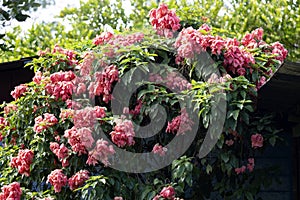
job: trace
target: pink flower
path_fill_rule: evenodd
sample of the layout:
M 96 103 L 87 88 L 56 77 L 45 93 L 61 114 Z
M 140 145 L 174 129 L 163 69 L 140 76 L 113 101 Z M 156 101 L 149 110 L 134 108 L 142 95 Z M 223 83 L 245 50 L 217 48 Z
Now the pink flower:
M 211 27 L 205 23 L 204 24 L 203 23 L 199 29 L 200 30 L 205 30 L 206 32 L 210 32 L 211 31 Z
M 102 96 L 102 100 L 107 103 L 111 100 L 111 94 L 112 84 L 117 81 L 119 80 L 119 73 L 117 67 L 114 65 L 109 65 L 111 66 L 106 66 L 103 71 L 99 72 L 97 72 L 94 74 L 95 82 L 91 82 L 89 86 L 88 87 L 90 97 L 98 96 Z
M 96 145 L 96 147 L 91 151 L 89 151 L 88 159 L 86 163 L 89 165 L 94 165 L 98 164 L 98 161 L 102 162 L 105 166 L 109 165 L 108 157 L 114 154 L 115 152 L 112 145 L 108 145 L 108 142 L 102 139 L 101 140 L 97 140 Z
M 175 198 L 175 191 L 173 187 L 171 186 L 167 186 L 169 187 L 164 187 L 160 193 L 160 196 L 166 199 L 171 199 Z
M 176 117 L 170 122 L 168 122 L 168 125 L 166 131 L 168 133 L 176 133 L 176 131 L 179 136 L 179 134 L 183 134 L 188 131 L 192 130 L 193 121 L 189 118 L 188 114 L 184 108 L 182 111 L 181 109 L 181 115 L 180 115 Z
M 130 109 L 129 114 L 136 115 L 140 114 L 140 110 L 141 110 L 143 104 L 142 100 L 137 100 L 137 104 L 134 109 L 135 110 L 131 110 Z
M 230 73 L 241 75 L 241 76 L 245 75 L 246 72 L 246 68 L 251 68 L 251 65 L 249 64 L 254 64 L 255 62 L 255 60 L 252 54 L 248 52 L 244 49 L 240 47 L 231 45 L 230 45 L 226 47 L 226 50 L 224 54 L 224 62 L 223 64 L 227 71 L 228 72 L 232 72 Z
M 21 185 L 17 182 L 14 182 L 8 185 L 6 185 L 1 188 L 2 192 L 1 194 L 0 192 L 0 200 L 20 200 L 21 198 L 22 192 L 20 186 Z
M 32 80 L 33 80 L 33 82 L 37 83 L 35 84 L 40 84 L 41 82 L 44 77 L 43 78 L 42 72 L 38 71 L 35 73 L 35 75 Z
M 80 75 L 83 76 L 89 76 L 92 70 L 92 63 L 94 62 L 95 58 L 95 56 L 93 52 L 87 52 L 84 56 L 83 62 L 78 65 L 80 69 Z
M 44 114 L 44 118 L 41 116 L 36 117 L 35 120 L 34 128 L 33 128 L 36 133 L 40 133 L 44 130 L 48 128 L 53 126 L 58 123 L 58 122 L 57 118 L 52 114 L 46 113 Z
M 264 140 L 262 135 L 257 133 L 257 134 L 251 136 L 252 148 L 262 147 L 263 146 L 263 142 Z
M 235 143 L 234 142 L 231 138 L 230 140 L 226 140 L 225 143 L 227 146 L 231 146 Z
M 114 200 L 123 200 L 123 198 L 121 197 L 114 197 Z
M 85 181 L 89 179 L 89 174 L 88 176 L 89 172 L 86 170 L 81 170 L 78 172 L 70 178 L 68 179 L 68 183 L 70 187 L 71 190 L 77 189 L 79 187 L 83 185 Z
M 254 162 L 254 158 L 249 158 L 248 160 L 247 169 L 250 171 L 248 172 L 252 172 L 254 168 L 255 164 Z
M 95 36 L 97 37 L 93 39 L 93 44 L 96 45 L 102 45 L 107 42 L 114 37 L 114 34 L 110 32 L 105 32 L 101 33 L 99 36 Z
M 160 146 L 162 145 L 156 144 L 155 145 L 153 148 L 152 152 L 156 154 L 159 154 L 161 156 L 165 156 L 166 151 L 167 153 L 167 148 Z
M 82 154 L 86 154 L 86 148 L 82 142 L 83 141 L 81 141 L 84 136 L 80 134 L 84 133 L 79 131 L 75 126 L 70 129 L 66 130 L 64 136 L 65 137 L 68 139 L 68 143 L 70 144 L 73 151 L 78 153 L 79 157 Z
M 61 192 L 61 188 L 66 185 L 68 180 L 66 175 L 65 175 L 61 169 L 57 169 L 53 171 L 48 175 L 47 183 L 48 182 L 53 186 L 54 186 L 55 193 L 57 193 Z
M 82 144 L 83 145 L 84 145 L 86 149 L 87 149 L 91 148 L 94 142 L 94 139 L 92 135 L 92 130 L 88 128 L 84 127 L 77 130 L 79 131 L 77 132 L 80 138 L 80 140 Z
M 122 119 L 116 122 L 116 126 L 114 127 L 112 132 L 110 133 L 113 143 L 115 143 L 118 147 L 131 146 L 135 144 L 134 138 L 135 134 L 132 122 L 129 120 L 124 120 Z
M 33 151 L 28 149 L 23 149 L 25 150 L 19 150 L 18 156 L 11 159 L 11 164 L 10 162 L 11 167 L 16 168 L 18 168 L 18 172 L 23 175 L 24 174 L 26 176 L 30 176 L 30 166 L 32 163 L 34 156 L 34 155 Z
M 15 88 L 11 93 L 12 96 L 15 100 L 19 98 L 24 95 L 24 94 L 27 90 L 28 87 L 26 85 L 22 84 L 20 85 L 15 87 Z
M 173 10 L 169 10 L 167 5 L 163 3 L 159 5 L 160 6 L 156 9 L 152 9 L 149 13 L 150 19 L 151 26 L 152 25 L 159 35 L 163 36 L 167 36 L 168 38 L 173 37 L 173 32 L 177 31 L 180 27 L 180 20 L 176 15 L 176 14 Z
M 4 112 L 7 116 L 10 112 L 15 111 L 17 110 L 17 105 L 11 104 L 6 104 L 8 105 L 4 107 Z
M 266 82 L 266 78 L 267 77 L 263 76 L 261 77 L 260 78 L 260 79 L 257 83 L 256 87 L 258 88 L 256 89 L 260 89 Z
M 242 40 L 243 41 L 241 41 L 244 46 L 250 48 L 255 48 L 259 46 L 261 39 L 262 41 L 263 33 L 263 29 L 261 28 L 257 28 L 259 29 L 256 29 L 250 33 L 246 34 Z
M 286 57 L 287 57 L 288 52 L 281 43 L 277 42 L 276 42 L 272 44 L 271 45 L 272 50 L 273 48 L 272 53 L 273 54 L 277 56 L 274 58 L 280 61 L 283 62 Z
M 69 154 L 69 149 L 63 144 L 59 145 L 59 144 L 55 142 L 51 142 L 50 145 L 50 149 L 58 158 L 61 162 L 63 162 L 65 168 L 69 164 L 65 161 L 63 160 L 67 160 L 65 159 L 68 158 Z
M 245 172 L 246 168 L 247 167 L 243 166 L 239 168 L 235 168 L 235 171 L 237 175 Z
M 52 53 L 57 53 L 65 55 L 67 59 L 67 64 L 71 66 L 77 65 L 78 64 L 78 60 L 76 60 L 76 53 L 72 50 L 65 49 L 56 44 L 53 50 L 52 49 Z
M 96 114 L 96 117 L 99 118 L 104 118 L 106 115 L 105 110 L 106 112 L 106 107 L 102 107 L 96 106 L 95 105 L 94 110 Z
M 60 98 L 64 101 L 71 98 L 73 93 L 74 85 L 74 84 L 72 81 L 76 78 L 75 74 L 71 71 L 66 71 L 68 72 L 57 72 L 50 75 L 50 82 L 46 84 L 45 88 L 47 93 L 55 97 L 57 101 Z

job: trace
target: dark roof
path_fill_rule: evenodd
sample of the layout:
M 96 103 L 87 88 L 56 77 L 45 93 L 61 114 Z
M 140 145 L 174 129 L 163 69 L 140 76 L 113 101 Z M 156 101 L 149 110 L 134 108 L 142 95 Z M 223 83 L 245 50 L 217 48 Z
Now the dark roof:
M 271 79 L 271 80 L 264 85 L 259 91 L 258 108 L 262 110 L 267 110 L 271 111 L 288 113 L 294 110 L 298 106 L 300 106 L 300 63 L 290 62 L 287 61 L 283 64 Z
M 32 58 L 37 58 L 37 56 L 33 56 L 35 57 L 29 57 L 23 58 L 19 60 L 9 62 L 1 63 L 0 64 L 0 71 L 5 71 L 15 69 L 19 68 L 17 69 L 23 68 L 25 64 L 32 61 L 34 59 Z

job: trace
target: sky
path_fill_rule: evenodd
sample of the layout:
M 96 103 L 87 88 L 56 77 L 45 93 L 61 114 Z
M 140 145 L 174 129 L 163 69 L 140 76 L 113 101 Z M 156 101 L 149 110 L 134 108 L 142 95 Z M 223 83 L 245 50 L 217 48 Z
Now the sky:
M 63 19 L 59 19 L 54 17 L 58 15 L 63 8 L 68 7 L 79 7 L 80 3 L 80 0 L 55 0 L 55 4 L 53 5 L 48 6 L 45 8 L 40 8 L 36 11 L 30 13 L 30 18 L 26 19 L 26 21 L 25 22 L 21 22 L 13 21 L 11 25 L 14 26 L 21 25 L 24 31 L 25 30 L 30 29 L 33 24 L 45 22 L 49 22 L 58 21 L 63 22 Z

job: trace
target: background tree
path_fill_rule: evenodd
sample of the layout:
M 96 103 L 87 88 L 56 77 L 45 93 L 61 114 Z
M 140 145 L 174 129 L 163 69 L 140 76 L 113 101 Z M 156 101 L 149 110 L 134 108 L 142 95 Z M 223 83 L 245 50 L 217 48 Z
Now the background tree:
M 259 27 L 263 28 L 268 38 L 264 38 L 269 43 L 279 41 L 284 44 L 289 51 L 288 60 L 297 61 L 300 53 L 299 48 L 300 23 L 299 10 L 300 5 L 299 0 L 281 0 L 277 1 L 273 0 L 268 0 L 264 2 L 259 1 L 233 0 L 227 1 L 221 0 L 207 1 L 209 0 L 193 1 L 184 1 L 169 0 L 164 2 L 170 7 L 176 9 L 181 19 L 181 24 L 186 27 L 191 26 L 198 28 L 201 24 L 206 23 L 214 27 L 214 31 L 219 32 L 217 34 L 240 38 L 247 32 Z M 157 6 L 157 1 L 130 0 L 131 7 L 135 10 L 128 15 L 124 11 L 128 8 L 128 2 L 121 1 L 111 2 L 107 0 L 102 1 L 93 0 L 81 1 L 79 8 L 66 8 L 61 11 L 59 17 L 68 19 L 72 29 L 67 31 L 65 26 L 59 23 L 41 24 L 35 25 L 20 37 L 19 30 L 11 32 L 4 38 L 6 45 L 10 47 L 4 51 L 0 52 L 1 58 L 0 62 L 11 60 L 19 59 L 20 57 L 36 55 L 37 51 L 55 43 L 59 43 L 65 47 L 75 42 L 93 38 L 102 31 L 108 25 L 112 28 L 121 31 L 125 29 L 141 29 L 149 25 L 147 18 L 148 12 L 153 8 Z
M 41 6 L 44 7 L 47 5 L 55 3 L 55 1 L 53 0 L 13 0 L 15 1 L 7 0 L 3 0 L 2 4 L 0 8 L 0 25 L 1 29 L 4 29 L 4 27 L 10 25 L 10 22 L 15 19 L 16 20 L 20 22 L 24 21 L 31 16 L 27 15 L 30 11 L 34 11 Z M 0 43 L 0 47 L 2 50 L 6 50 L 6 46 L 2 43 Z M 5 36 L 4 32 L 0 32 L 0 39 L 1 39 Z

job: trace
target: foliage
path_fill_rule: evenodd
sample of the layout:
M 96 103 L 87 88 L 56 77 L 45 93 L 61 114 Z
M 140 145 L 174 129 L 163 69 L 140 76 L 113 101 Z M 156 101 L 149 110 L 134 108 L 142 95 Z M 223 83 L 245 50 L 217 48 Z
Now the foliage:
M 177 17 L 163 4 L 156 12 L 163 10 L 170 16 L 163 26 L 146 29 L 139 33 L 125 32 L 118 34 L 103 32 L 92 40 L 88 40 L 65 49 L 59 46 L 39 52 L 40 57 L 28 65 L 37 72 L 32 82 L 20 85 L 11 93 L 15 101 L 3 104 L 4 110 L 0 122 L 0 137 L 3 143 L 0 149 L 1 186 L 16 188 L 20 182 L 22 193 L 21 199 L 40 199 L 44 198 L 67 199 L 174 199 L 178 197 L 186 199 L 255 199 L 262 186 L 268 185 L 273 170 L 255 166 L 255 157 L 267 147 L 275 144 L 278 137 L 272 122 L 272 116 L 258 113 L 255 109 L 257 91 L 275 72 L 286 57 L 286 51 L 280 43 L 268 44 L 263 41 L 262 29 L 257 29 L 244 37 L 240 43 L 236 39 L 218 36 L 208 25 L 204 24 L 196 28 L 181 27 L 180 33 L 169 28 L 178 27 L 172 19 Z M 111 159 L 120 147 L 127 151 L 138 153 L 150 152 L 163 160 L 177 152 L 165 148 L 175 137 L 182 141 L 194 130 L 198 133 L 189 148 L 182 156 L 163 168 L 152 172 L 136 174 L 124 172 L 108 167 L 115 161 Z M 225 117 L 225 123 L 220 138 L 208 156 L 199 159 L 197 155 L 209 128 L 217 129 L 216 120 L 220 115 Z M 157 106 L 162 105 L 167 114 L 167 123 L 154 136 L 142 139 L 134 137 L 141 127 L 158 118 L 163 110 Z M 113 113 L 112 94 L 118 82 L 123 83 L 121 95 L 115 94 L 114 99 L 118 99 L 127 94 L 132 95 L 128 105 L 118 107 L 119 113 Z M 214 105 L 224 101 L 227 106 L 226 113 L 213 112 Z M 132 80 L 137 80 L 138 88 L 132 92 Z M 162 16 L 152 13 L 150 17 L 152 22 Z M 124 160 L 123 166 L 141 165 Z M 191 112 L 199 116 L 196 121 L 192 121 Z M 192 99 L 186 104 L 179 103 L 185 99 Z M 6 194 L 3 188 L 0 199 Z M 149 74 L 149 82 L 143 79 Z M 26 152 L 34 157 L 23 156 Z M 133 120 L 139 127 L 133 127 Z M 168 33 L 165 38 L 161 34 Z M 191 127 L 199 123 L 195 129 Z M 12 194 L 17 190 L 11 189 Z M 180 129 L 182 122 L 184 129 Z
M 18 1 L 3 0 L 0 10 L 0 23 L 1 23 L 0 27 L 4 28 L 6 25 L 14 19 L 20 22 L 25 21 L 28 17 L 29 19 L 28 11 L 35 10 L 41 6 L 45 7 L 47 5 L 53 3 L 53 1 L 51 0 L 16 0 Z M 8 47 L 1 43 L 0 46 L 1 49 L 4 50 Z M 5 34 L 1 32 L 0 35 L 0 39 L 2 39 L 5 35 Z

